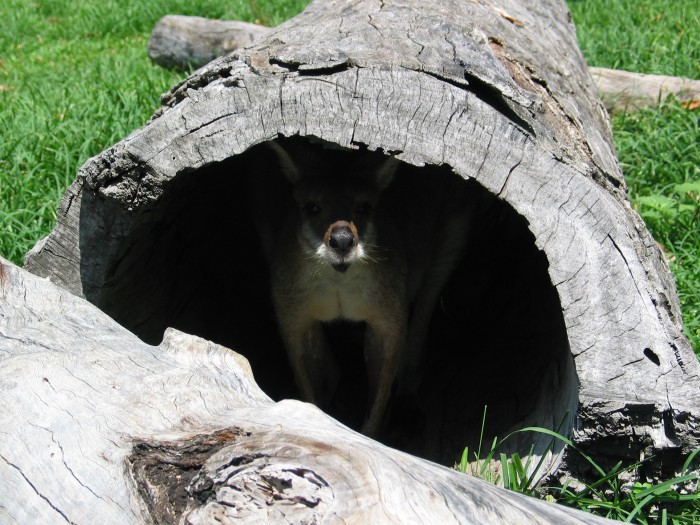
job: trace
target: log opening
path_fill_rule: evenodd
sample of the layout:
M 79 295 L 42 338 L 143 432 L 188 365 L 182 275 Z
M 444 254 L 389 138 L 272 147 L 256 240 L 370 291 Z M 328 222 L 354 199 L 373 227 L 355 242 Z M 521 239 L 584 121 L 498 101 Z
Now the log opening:
M 578 401 L 578 385 L 557 292 L 549 279 L 547 258 L 536 246 L 525 219 L 473 180 L 465 181 L 446 166 L 415 167 L 403 163 L 392 186 L 419 195 L 425 184 L 439 184 L 447 178 L 456 179 L 467 188 L 475 211 L 465 253 L 442 293 L 432 317 L 426 348 L 423 383 L 416 397 L 395 399 L 382 440 L 396 447 L 449 465 L 456 460 L 465 444 L 473 448 L 478 443 L 484 406 L 488 406 L 486 434 L 491 436 L 531 424 L 557 429 L 564 420 L 563 432 L 568 432 Z M 247 178 L 261 171 L 274 172 L 269 151 L 259 144 L 245 153 L 177 177 L 159 202 L 132 218 L 131 231 L 123 237 L 106 266 L 107 282 L 87 298 L 149 344 L 158 344 L 168 326 L 212 340 L 247 356 L 260 387 L 274 399 L 299 398 L 276 325 L 270 296 L 268 272 L 254 226 Z M 359 328 L 343 323 L 326 327 L 343 377 L 329 412 L 353 428 L 360 428 L 366 402 L 366 381 Z M 271 178 L 270 194 L 291 191 L 279 171 Z M 534 436 L 526 436 L 511 449 L 528 452 Z

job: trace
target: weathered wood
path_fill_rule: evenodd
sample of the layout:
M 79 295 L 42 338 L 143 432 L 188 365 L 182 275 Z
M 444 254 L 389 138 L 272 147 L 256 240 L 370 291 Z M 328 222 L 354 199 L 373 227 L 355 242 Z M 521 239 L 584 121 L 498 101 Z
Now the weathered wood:
M 0 259 L 0 424 L 0 520 L 4 523 L 142 524 L 267 523 L 424 523 L 601 524 L 610 522 L 564 507 L 524 497 L 468 476 L 380 445 L 336 422 L 312 406 L 295 401 L 272 402 L 255 384 L 247 361 L 238 354 L 210 342 L 171 329 L 157 348 L 142 342 L 88 302 Z
M 502 1 L 497 9 L 485 2 L 352 2 L 316 1 L 297 17 L 272 30 L 264 40 L 209 63 L 162 98 L 164 106 L 146 126 L 86 163 L 63 199 L 56 229 L 27 255 L 26 267 L 96 304 L 144 340 L 157 344 L 169 325 L 238 349 L 249 359 L 262 388 L 277 400 L 294 394 L 266 289 L 268 280 L 251 218 L 246 180 L 269 174 L 271 194 L 280 186 L 261 142 L 276 140 L 321 141 L 357 151 L 379 150 L 405 163 L 395 183 L 414 193 L 448 178 L 461 177 L 477 205 L 465 257 L 445 288 L 433 317 L 419 399 L 397 400 L 383 441 L 449 465 L 466 443 L 477 443 L 483 406 L 489 406 L 488 436 L 531 425 L 560 429 L 605 466 L 652 456 L 645 470 L 650 477 L 666 474 L 681 465 L 683 456 L 700 444 L 700 365 L 684 336 L 673 279 L 657 245 L 627 201 L 623 177 L 614 154 L 608 119 L 577 45 L 569 13 L 561 0 Z M 521 435 L 510 443 L 513 449 L 550 455 L 545 470 L 560 476 L 585 477 L 589 472 L 576 455 L 559 446 L 550 454 L 548 438 Z M 351 425 L 355 423 L 345 412 L 362 388 L 355 385 L 358 367 L 347 366 L 347 399 L 332 410 Z
M 600 95 L 608 111 L 632 111 L 643 108 L 655 106 L 664 101 L 670 96 L 690 109 L 694 109 L 700 106 L 700 80 L 694 80 L 686 78 L 636 73 L 625 71 L 591 67 L 590 71 Z
M 247 23 L 234 21 L 228 22 L 197 17 L 174 15 L 167 15 L 160 20 L 153 29 L 148 46 L 149 57 L 157 64 L 164 67 L 186 69 L 192 67 L 201 67 L 215 58 L 241 47 L 252 44 L 254 40 L 263 38 L 271 29 L 265 27 Z M 598 93 L 608 111 L 632 111 L 643 108 L 655 106 L 672 95 L 675 99 L 691 108 L 697 107 L 700 102 L 700 81 L 679 77 L 646 74 L 598 67 L 589 67 Z
M 182 68 L 199 67 L 218 57 L 236 49 L 244 47 L 263 37 L 268 31 L 267 27 L 245 22 L 216 20 L 193 16 L 167 15 L 159 20 L 151 33 L 147 47 L 149 57 L 156 63 L 167 68 Z

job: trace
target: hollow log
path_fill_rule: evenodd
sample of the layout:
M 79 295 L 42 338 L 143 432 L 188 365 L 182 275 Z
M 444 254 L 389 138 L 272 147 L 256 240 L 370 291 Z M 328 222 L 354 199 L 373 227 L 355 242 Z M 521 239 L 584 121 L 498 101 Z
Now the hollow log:
M 432 195 L 442 184 L 458 184 L 472 215 L 462 258 L 442 290 L 430 319 L 417 395 L 393 399 L 380 440 L 388 445 L 449 465 L 466 445 L 478 444 L 484 406 L 488 407 L 486 439 L 529 425 L 561 431 L 605 467 L 646 456 L 645 476 L 668 476 L 700 442 L 700 365 L 684 335 L 675 286 L 662 253 L 627 199 L 624 181 L 613 149 L 608 118 L 577 45 L 569 12 L 561 0 L 503 1 L 498 9 L 487 3 L 465 2 L 315 2 L 297 17 L 271 30 L 263 40 L 209 63 L 162 97 L 163 106 L 147 125 L 86 163 L 63 198 L 56 228 L 27 255 L 25 267 L 93 303 L 147 343 L 159 345 L 168 326 L 192 333 L 236 350 L 248 358 L 259 384 L 274 400 L 297 396 L 270 301 L 269 278 L 255 225 L 250 183 L 263 178 L 271 200 L 285 194 L 284 180 L 264 143 L 341 148 L 360 156 L 381 153 L 402 162 L 391 188 L 409 195 Z M 336 358 L 342 362 L 339 392 L 328 411 L 355 428 L 358 413 L 364 410 L 361 351 L 342 327 L 328 327 Z M 585 479 L 590 473 L 578 454 L 538 434 L 520 434 L 506 443 L 508 450 L 547 457 L 543 471 L 552 477 Z M 397 221 L 411 220 L 417 208 L 406 207 L 393 214 Z
M 153 62 L 164 67 L 184 69 L 201 67 L 210 61 L 266 35 L 270 28 L 244 22 L 226 21 L 179 15 L 166 15 L 155 25 L 148 43 L 148 54 Z M 589 67 L 599 96 L 609 112 L 623 111 L 627 112 L 655 106 L 670 96 L 692 109 L 700 105 L 700 81 L 686 78 L 661 75 L 655 75 L 596 67 Z
M 346 428 L 311 405 L 290 400 L 274 403 L 255 383 L 248 363 L 242 356 L 200 338 L 169 329 L 158 346 L 147 345 L 87 301 L 0 259 L 0 420 L 3 438 L 0 442 L 0 520 L 4 523 L 144 524 L 267 523 L 433 523 L 437 518 L 443 523 L 603 524 L 611 522 L 568 508 L 529 498 L 384 446 Z

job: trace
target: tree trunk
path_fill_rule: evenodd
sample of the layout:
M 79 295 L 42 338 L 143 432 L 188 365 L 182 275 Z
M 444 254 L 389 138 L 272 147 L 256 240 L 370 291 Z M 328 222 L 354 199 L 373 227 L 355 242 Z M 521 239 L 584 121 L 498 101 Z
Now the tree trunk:
M 454 523 L 601 524 L 609 522 L 568 508 L 525 497 L 384 446 L 348 429 L 310 405 L 294 401 L 273 402 L 256 386 L 246 359 L 213 343 L 169 329 L 157 348 L 141 341 L 88 302 L 0 259 L 0 346 L 3 364 L 0 368 L 0 416 L 3 438 L 0 442 L 0 520 L 4 523 L 144 524 L 253 523 Z
M 64 197 L 55 230 L 27 255 L 26 268 L 89 300 L 148 343 L 159 344 L 167 326 L 193 333 L 239 351 L 249 359 L 259 384 L 275 400 L 296 395 L 270 303 L 265 264 L 254 224 L 248 179 L 268 176 L 270 197 L 283 185 L 262 142 L 292 140 L 312 148 L 319 143 L 356 150 L 358 157 L 376 149 L 405 163 L 395 183 L 410 194 L 427 195 L 444 180 L 463 185 L 473 215 L 464 257 L 445 286 L 432 316 L 417 399 L 395 399 L 382 439 L 383 443 L 450 465 L 465 446 L 478 444 L 484 406 L 488 406 L 486 438 L 530 425 L 560 430 L 604 466 L 651 456 L 645 471 L 650 476 L 669 475 L 700 442 L 700 365 L 683 334 L 674 281 L 657 245 L 627 201 L 624 181 L 613 150 L 608 120 L 576 42 L 569 12 L 561 0 L 503 1 L 500 8 L 480 2 L 365 2 L 315 1 L 300 15 L 272 30 L 262 41 L 210 63 L 163 97 L 163 106 L 149 124 L 86 163 Z M 538 434 L 520 434 L 506 443 L 510 450 L 548 456 L 543 470 L 553 475 L 586 478 L 587 468 L 576 454 Z M 352 426 L 364 404 L 356 379 L 365 372 L 358 352 L 342 352 L 344 377 L 339 380 L 344 397 L 329 412 Z M 342 348 L 353 339 L 336 333 L 333 348 Z M 395 216 L 408 221 L 414 207 Z
M 155 63 L 164 67 L 186 69 L 191 67 L 198 68 L 212 60 L 245 45 L 252 44 L 255 39 L 263 38 L 271 28 L 243 22 L 214 20 L 197 17 L 174 15 L 166 15 L 155 25 L 148 43 L 148 55 Z M 679 77 L 645 74 L 590 66 L 590 72 L 593 78 L 598 94 L 609 112 L 620 111 L 627 112 L 654 106 L 667 99 L 670 95 L 690 109 L 695 109 L 700 103 L 700 81 Z

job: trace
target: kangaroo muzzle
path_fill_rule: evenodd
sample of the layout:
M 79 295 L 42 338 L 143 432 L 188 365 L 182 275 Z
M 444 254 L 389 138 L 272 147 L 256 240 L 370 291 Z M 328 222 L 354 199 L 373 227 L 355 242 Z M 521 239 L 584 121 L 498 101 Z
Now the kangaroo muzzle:
M 359 236 L 356 226 L 351 222 L 340 220 L 330 225 L 324 236 L 324 243 L 327 247 L 331 260 L 330 262 L 332 267 L 339 272 L 345 272 L 353 261 L 356 250 L 359 244 Z

